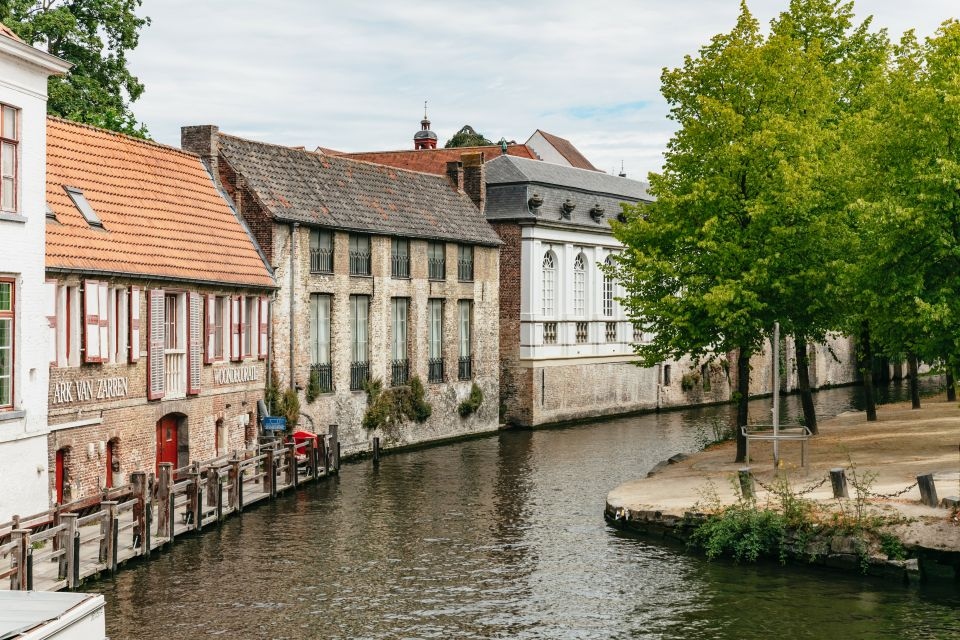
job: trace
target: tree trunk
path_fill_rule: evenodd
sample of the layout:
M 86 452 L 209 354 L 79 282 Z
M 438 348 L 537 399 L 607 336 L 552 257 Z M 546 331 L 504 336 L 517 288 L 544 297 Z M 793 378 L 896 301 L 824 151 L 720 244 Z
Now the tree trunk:
M 921 409 L 920 399 L 918 375 L 918 356 L 912 351 L 907 354 L 909 373 L 909 379 L 912 409 Z
M 816 416 L 810 384 L 809 371 L 809 363 L 807 343 L 804 337 L 795 336 L 794 339 L 797 363 L 798 381 L 805 427 L 806 425 L 812 434 L 818 434 L 818 428 Z
M 737 363 L 737 392 L 738 396 L 736 438 L 736 457 L 735 462 L 740 463 L 746 462 L 746 439 L 740 428 L 748 424 L 749 384 L 750 372 L 749 364 L 750 354 L 748 350 L 742 347 L 738 350 Z
M 948 366 L 946 372 L 947 401 L 951 402 L 955 402 L 957 398 L 956 391 L 955 380 L 953 370 L 950 366 Z
M 867 422 L 877 421 L 876 404 L 873 380 L 873 361 L 869 327 L 868 321 L 864 321 L 861 326 L 860 345 L 861 369 L 862 379 L 865 398 Z

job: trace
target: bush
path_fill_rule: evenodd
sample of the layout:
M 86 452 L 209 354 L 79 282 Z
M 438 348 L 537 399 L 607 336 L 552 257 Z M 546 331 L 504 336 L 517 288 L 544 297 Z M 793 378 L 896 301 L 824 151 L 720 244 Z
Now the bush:
M 320 394 L 320 383 L 319 372 L 311 368 L 308 385 L 306 391 L 306 399 L 309 404 L 312 404 Z
M 686 392 L 692 391 L 700 382 L 700 373 L 695 371 L 683 375 L 681 379 L 681 389 Z
M 300 403 L 298 395 L 295 389 L 287 388 L 280 398 L 277 414 L 282 417 L 286 418 L 288 431 L 293 431 L 296 427 L 299 420 L 300 412 Z
M 432 413 L 432 406 L 424 399 L 425 393 L 424 388 L 419 378 L 415 376 L 410 381 L 409 386 L 392 387 L 386 390 L 382 390 L 382 382 L 378 379 L 372 380 L 365 384 L 364 388 L 368 396 L 368 407 L 364 415 L 362 422 L 363 427 L 369 429 L 381 428 L 388 431 L 393 427 L 407 420 L 412 420 L 418 423 L 424 422 Z
M 458 412 L 461 417 L 465 418 L 477 411 L 483 401 L 483 393 L 479 386 L 473 382 L 470 393 L 468 398 L 459 404 L 458 408 Z

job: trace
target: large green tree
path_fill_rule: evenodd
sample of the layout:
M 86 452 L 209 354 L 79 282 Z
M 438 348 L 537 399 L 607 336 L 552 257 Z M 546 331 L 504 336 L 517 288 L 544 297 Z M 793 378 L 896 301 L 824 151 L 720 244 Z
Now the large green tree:
M 445 143 L 444 148 L 453 148 L 479 146 L 484 146 L 494 144 L 482 134 L 477 132 L 469 125 L 465 125 Z
M 135 13 L 143 0 L 0 0 L 0 20 L 24 40 L 74 64 L 73 70 L 64 77 L 51 78 L 49 84 L 48 112 L 54 115 L 146 138 L 146 129 L 134 116 L 129 104 L 141 97 L 144 87 L 128 68 L 127 53 L 137 46 L 140 31 L 150 20 Z

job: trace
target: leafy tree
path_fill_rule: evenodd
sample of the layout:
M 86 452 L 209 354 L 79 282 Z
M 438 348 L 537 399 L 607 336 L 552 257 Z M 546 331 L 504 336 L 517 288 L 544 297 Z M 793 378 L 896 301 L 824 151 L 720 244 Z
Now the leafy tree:
M 149 18 L 135 15 L 143 0 L 0 0 L 0 19 L 26 42 L 42 48 L 76 65 L 66 77 L 52 77 L 49 82 L 48 113 L 140 137 L 147 137 L 147 130 L 134 116 L 129 105 L 141 96 L 145 87 L 128 70 L 126 53 L 137 46 L 140 28 L 150 23 Z
M 465 125 L 445 143 L 444 148 L 453 148 L 479 146 L 484 146 L 494 144 L 482 134 L 478 133 L 469 125 Z

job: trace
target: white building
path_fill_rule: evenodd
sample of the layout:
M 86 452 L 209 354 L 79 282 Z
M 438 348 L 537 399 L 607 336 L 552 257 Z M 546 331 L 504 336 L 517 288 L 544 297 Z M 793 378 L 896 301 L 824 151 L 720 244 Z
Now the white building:
M 3 249 L 0 253 L 0 520 L 15 514 L 30 515 L 48 508 L 47 430 L 47 405 L 48 373 L 52 344 L 48 342 L 48 312 L 45 294 L 45 153 L 47 82 L 49 76 L 67 73 L 70 64 L 26 44 L 6 27 L 0 24 L 0 237 Z

